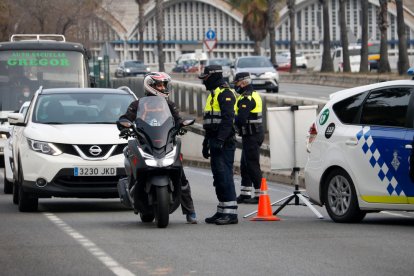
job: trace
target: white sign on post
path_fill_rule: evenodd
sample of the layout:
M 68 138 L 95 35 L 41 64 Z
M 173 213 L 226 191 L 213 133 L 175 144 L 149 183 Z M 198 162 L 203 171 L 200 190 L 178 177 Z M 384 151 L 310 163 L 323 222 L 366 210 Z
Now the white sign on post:
M 317 113 L 317 105 L 313 106 L 299 106 L 297 110 L 294 110 L 290 107 L 273 107 L 267 109 L 267 117 L 269 133 L 270 149 L 270 155 L 271 169 L 274 170 L 291 169 L 297 167 L 301 168 L 305 167 L 307 161 L 306 140 L 309 128 L 315 120 Z

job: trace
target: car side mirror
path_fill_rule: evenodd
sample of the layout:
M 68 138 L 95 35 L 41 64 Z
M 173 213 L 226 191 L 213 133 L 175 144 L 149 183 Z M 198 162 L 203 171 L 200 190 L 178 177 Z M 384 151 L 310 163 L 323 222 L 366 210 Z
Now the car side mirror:
M 11 113 L 9 114 L 8 115 L 8 121 L 10 125 L 22 126 L 26 125 L 24 123 L 24 115 L 20 113 Z

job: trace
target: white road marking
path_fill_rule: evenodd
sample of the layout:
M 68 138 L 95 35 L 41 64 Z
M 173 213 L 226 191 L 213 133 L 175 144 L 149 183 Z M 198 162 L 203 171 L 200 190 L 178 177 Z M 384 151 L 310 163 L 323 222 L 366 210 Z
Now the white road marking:
M 97 246 L 91 241 L 78 232 L 74 229 L 68 225 L 58 217 L 51 213 L 43 213 L 46 217 L 63 231 L 74 239 L 86 249 L 94 256 L 100 261 L 116 275 L 119 276 L 136 276 L 132 272 L 127 269 L 123 267 L 116 261 Z
M 408 218 L 412 218 L 412 216 L 405 215 L 398 213 L 391 212 L 387 211 L 382 211 L 382 213 L 395 216 L 400 217 Z

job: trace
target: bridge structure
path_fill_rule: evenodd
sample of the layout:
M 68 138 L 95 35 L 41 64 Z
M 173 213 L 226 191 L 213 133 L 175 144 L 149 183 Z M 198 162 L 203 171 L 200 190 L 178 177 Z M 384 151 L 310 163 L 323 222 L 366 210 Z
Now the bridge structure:
M 236 57 L 251 54 L 253 50 L 253 43 L 244 32 L 242 26 L 243 15 L 236 9 L 232 8 L 225 0 L 165 0 L 164 5 L 164 49 L 167 65 L 173 64 L 179 55 L 199 49 L 203 49 L 203 40 L 207 29 L 213 29 L 217 37 L 217 47 L 211 52 L 211 57 L 224 57 L 232 59 Z M 116 53 L 113 62 L 126 59 L 137 59 L 139 48 L 138 21 L 138 6 L 134 0 L 104 0 L 102 6 L 97 13 L 100 20 L 90 26 L 92 38 L 96 45 L 91 49 L 95 56 L 99 55 L 103 44 L 109 42 L 113 47 Z M 296 13 L 296 39 L 297 51 L 303 52 L 308 58 L 317 57 L 322 49 L 322 19 L 321 6 L 318 0 L 297 0 L 295 9 Z M 156 46 L 156 32 L 155 1 L 150 1 L 145 5 L 144 62 L 150 65 L 157 64 L 157 56 L 154 50 Z M 277 52 L 289 50 L 289 27 L 288 10 L 282 1 L 279 7 L 279 20 L 275 29 L 276 38 L 275 43 Z M 350 35 L 359 41 L 361 34 L 361 1 L 352 0 L 347 2 L 346 8 L 347 22 Z M 380 3 L 376 0 L 369 0 L 369 9 L 368 13 L 370 41 L 378 42 L 380 38 L 377 17 Z M 340 30 L 338 22 L 339 0 L 329 1 L 329 8 L 332 45 L 340 45 Z M 395 4 L 389 2 L 389 18 L 388 38 L 389 48 L 391 52 L 398 49 L 398 40 Z M 406 0 L 405 11 L 406 33 L 410 54 L 414 49 L 414 4 Z M 269 50 L 268 43 L 262 42 L 262 54 L 267 54 Z

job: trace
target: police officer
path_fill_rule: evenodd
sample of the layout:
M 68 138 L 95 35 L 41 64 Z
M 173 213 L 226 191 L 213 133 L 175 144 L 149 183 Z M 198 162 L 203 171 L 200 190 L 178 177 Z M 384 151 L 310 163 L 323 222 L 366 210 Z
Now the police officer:
M 213 175 L 213 182 L 218 200 L 217 212 L 212 216 L 205 219 L 205 223 L 214 223 L 218 225 L 234 224 L 238 224 L 236 195 L 233 177 L 233 168 L 235 149 L 235 133 L 233 125 L 234 119 L 236 98 L 234 92 L 224 80 L 222 74 L 222 67 L 218 65 L 209 65 L 204 68 L 204 72 L 199 76 L 206 88 L 210 93 L 207 99 L 204 111 L 203 126 L 205 130 L 205 137 L 203 143 L 203 157 L 207 159 L 211 156 L 210 162 Z
M 153 72 L 146 75 L 144 79 L 144 88 L 146 96 L 160 96 L 165 98 L 175 122 L 175 126 L 179 126 L 182 119 L 179 114 L 178 109 L 174 103 L 167 99 L 171 91 L 172 93 L 171 80 L 169 75 L 163 72 Z M 193 202 L 189 183 L 182 169 L 181 178 L 181 204 L 182 212 L 186 215 L 186 219 L 189 224 L 197 224 L 197 220 Z M 118 130 L 121 130 L 128 126 L 123 124 L 123 122 L 133 122 L 135 121 L 139 104 L 139 99 L 131 103 L 128 108 L 126 113 L 120 116 L 119 121 L 117 121 Z
M 237 198 L 237 203 L 257 204 L 259 199 L 262 174 L 260 166 L 260 146 L 262 145 L 264 138 L 264 133 L 262 123 L 262 101 L 260 95 L 252 88 L 250 74 L 246 72 L 243 72 L 236 74 L 234 81 L 236 92 L 241 95 L 237 98 L 235 123 L 238 134 L 242 137 L 242 141 L 241 168 L 240 166 L 242 180 L 241 183 L 241 190 L 240 194 Z M 252 198 L 252 195 L 253 186 L 254 188 L 254 194 Z

